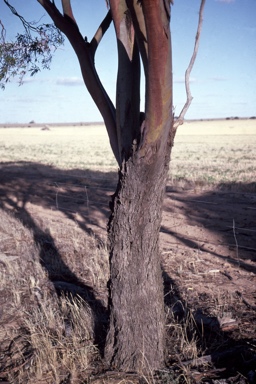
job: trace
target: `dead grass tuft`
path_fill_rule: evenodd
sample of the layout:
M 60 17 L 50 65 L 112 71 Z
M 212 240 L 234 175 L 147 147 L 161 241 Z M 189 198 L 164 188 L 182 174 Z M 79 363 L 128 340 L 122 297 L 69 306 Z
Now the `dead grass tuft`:
M 1 210 L 0 217 L 0 287 L 1 309 L 0 346 L 1 365 L 0 378 L 5 379 L 12 383 L 59 383 L 68 378 L 72 378 L 72 383 L 80 382 L 81 377 L 85 378 L 92 370 L 93 361 L 99 358 L 98 350 L 94 344 L 95 317 L 92 312 L 92 307 L 78 294 L 68 293 L 66 288 L 56 293 L 54 282 L 49 280 L 49 272 L 42 267 L 40 256 L 42 251 L 39 245 L 35 243 L 34 234 L 12 215 Z M 99 272 L 104 263 L 101 259 L 101 266 L 96 267 L 98 255 L 95 251 L 93 260 L 94 270 L 87 267 L 89 280 L 93 281 L 95 286 L 100 286 L 103 279 L 103 271 L 96 277 L 96 271 Z M 85 233 L 82 239 L 77 237 L 76 228 L 72 233 L 74 248 L 79 253 L 82 246 L 83 254 L 88 251 L 88 244 L 94 243 L 96 239 L 86 238 Z M 69 257 L 71 274 L 79 270 L 86 270 L 84 265 L 78 262 L 78 256 L 72 258 L 70 244 L 64 253 L 64 259 Z M 50 273 L 61 275 L 55 264 Z M 60 235 L 57 240 L 61 242 Z M 68 283 L 74 288 L 74 284 Z M 65 242 L 61 244 L 65 247 Z

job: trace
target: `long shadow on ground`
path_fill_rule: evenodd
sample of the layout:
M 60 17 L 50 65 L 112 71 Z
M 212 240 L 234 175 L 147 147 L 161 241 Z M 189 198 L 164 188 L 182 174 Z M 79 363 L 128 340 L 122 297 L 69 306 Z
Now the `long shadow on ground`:
M 167 195 L 165 211 L 177 225 L 168 228 L 163 224 L 162 231 L 168 234 L 177 243 L 182 243 L 186 246 L 192 248 L 201 249 L 210 253 L 215 257 L 219 258 L 233 265 L 239 265 L 240 268 L 256 273 L 256 218 L 255 214 L 256 204 L 256 189 L 254 185 L 250 184 L 241 184 L 227 183 L 221 186 L 223 190 L 209 190 L 198 193 L 192 190 L 184 191 L 181 193 L 171 189 L 171 187 L 167 188 Z M 187 221 L 186 231 L 182 230 L 178 224 L 183 221 Z M 212 233 L 212 238 L 206 235 Z
M 74 296 L 79 295 L 88 303 L 94 316 L 95 332 L 95 343 L 103 353 L 108 319 L 107 309 L 95 293 L 93 287 L 89 286 L 75 275 L 64 261 L 56 246 L 54 238 L 47 229 L 43 230 L 35 217 L 40 216 L 40 212 L 28 208 L 39 206 L 48 211 L 48 217 L 54 211 L 60 210 L 68 219 L 74 220 L 81 229 L 95 238 L 100 247 L 103 239 L 91 228 L 97 228 L 102 231 L 103 222 L 102 217 L 106 218 L 108 210 L 107 202 L 109 189 L 104 189 L 104 184 L 110 182 L 106 174 L 98 172 L 82 172 L 78 170 L 66 171 L 58 170 L 53 167 L 34 163 L 10 163 L 2 165 L 0 169 L 0 207 L 11 212 L 31 230 L 40 254 L 40 262 L 45 269 L 56 290 L 57 294 L 65 293 Z M 104 191 L 104 200 L 100 195 L 102 190 L 98 190 L 99 185 Z M 110 173 L 109 178 L 113 179 L 114 175 Z
M 160 237 L 162 241 L 164 258 L 164 266 L 167 273 L 165 286 L 169 285 L 166 294 L 177 316 L 184 320 L 189 312 L 195 327 L 188 329 L 187 338 L 196 339 L 198 346 L 219 371 L 220 377 L 236 376 L 238 371 L 248 378 L 245 382 L 255 382 L 256 350 L 254 344 L 255 336 L 256 304 L 255 300 L 256 258 L 256 219 L 255 215 L 256 203 L 255 184 L 245 185 L 236 185 L 232 184 L 222 185 L 220 189 L 202 191 L 190 190 L 178 190 L 168 185 L 164 208 L 163 219 Z M 177 300 L 172 302 L 178 286 Z M 197 379 L 208 376 L 200 372 Z M 235 382 L 244 382 L 241 376 L 237 378 Z M 170 275 L 175 279 L 175 286 L 170 279 Z M 196 361 L 194 365 L 201 364 L 204 361 Z M 170 290 L 172 295 L 167 295 Z
M 0 207 L 13 212 L 28 227 L 33 231 L 35 242 L 39 247 L 41 261 L 58 293 L 64 289 L 68 290 L 69 284 L 82 288 L 83 297 L 91 307 L 95 316 L 95 343 L 99 345 L 103 352 L 104 347 L 108 316 L 106 307 L 96 294 L 93 287 L 86 284 L 77 277 L 63 260 L 52 235 L 47 230 L 43 230 L 34 215 L 40 214 L 33 207 L 39 207 L 48 213 L 61 212 L 68 220 L 72 220 L 85 232 L 94 236 L 99 247 L 104 242 L 109 209 L 110 196 L 114 193 L 118 174 L 114 172 L 105 172 L 86 170 L 60 170 L 51 166 L 34 163 L 18 162 L 20 163 L 0 163 Z M 255 262 L 255 236 L 250 236 L 256 228 L 254 212 L 251 208 L 255 207 L 255 195 L 246 193 L 242 195 L 230 193 L 228 206 L 223 194 L 210 191 L 195 195 L 188 193 L 180 193 L 167 187 L 167 197 L 164 212 L 164 217 L 161 233 L 164 238 L 163 250 L 170 253 L 175 247 L 184 247 L 188 250 L 201 250 L 236 267 L 238 271 L 242 269 L 249 271 L 254 275 L 256 271 Z M 209 327 L 209 337 L 205 337 L 197 325 L 198 344 L 202 343 L 205 353 L 211 354 L 213 363 L 217 366 L 228 367 L 228 363 L 215 354 L 215 349 L 219 348 L 218 337 L 224 344 L 224 349 L 232 350 L 236 343 L 231 334 L 222 332 L 218 318 L 207 314 L 200 306 L 200 301 L 199 306 L 195 308 L 194 316 L 196 323 Z M 184 322 L 187 311 L 192 308 L 181 291 L 174 270 L 166 268 L 164 272 L 165 292 L 165 304 L 177 319 Z M 230 245 L 230 254 L 223 252 L 222 244 L 218 247 L 208 242 L 206 238 L 199 238 L 197 230 L 203 227 L 217 239 L 221 239 L 222 243 Z M 239 340 L 239 350 L 236 354 L 236 359 L 245 358 L 245 347 L 250 339 L 244 337 Z M 246 375 L 250 369 L 250 364 L 254 364 L 256 352 L 254 350 L 250 356 L 246 355 L 248 364 L 241 368 L 241 372 Z M 189 221 L 191 232 L 182 232 L 179 220 Z M 53 258 L 57 261 L 53 270 L 52 265 Z M 237 367 L 234 363 L 228 372 Z M 239 249 L 239 263 L 236 256 Z

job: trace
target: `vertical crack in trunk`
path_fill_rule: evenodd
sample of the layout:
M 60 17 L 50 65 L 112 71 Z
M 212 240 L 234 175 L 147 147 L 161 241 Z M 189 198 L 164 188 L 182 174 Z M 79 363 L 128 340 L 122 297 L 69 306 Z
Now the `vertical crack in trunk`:
M 141 159 L 135 157 L 131 158 L 123 165 L 119 175 L 119 183 L 113 201 L 112 213 L 109 224 L 110 267 L 111 273 L 109 288 L 110 292 L 110 325 L 106 343 L 105 354 L 106 362 L 114 368 L 125 371 L 147 372 L 164 367 L 164 341 L 165 337 L 163 285 L 159 253 L 159 233 L 161 222 L 162 205 L 165 189 L 168 167 L 164 160 L 165 156 L 161 155 L 148 165 Z

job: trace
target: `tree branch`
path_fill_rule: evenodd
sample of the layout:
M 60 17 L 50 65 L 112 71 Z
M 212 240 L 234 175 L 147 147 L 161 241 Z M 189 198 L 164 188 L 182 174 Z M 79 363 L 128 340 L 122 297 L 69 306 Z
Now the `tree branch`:
M 199 11 L 199 15 L 198 26 L 196 35 L 194 48 L 192 56 L 189 64 L 185 74 L 185 83 L 187 98 L 186 102 L 177 120 L 175 121 L 174 126 L 174 135 L 176 131 L 178 127 L 178 126 L 183 124 L 185 115 L 187 112 L 190 106 L 193 99 L 190 89 L 190 75 L 194 65 L 197 55 L 199 46 L 199 42 L 201 34 L 203 19 L 203 13 L 206 0 L 201 0 L 200 10 Z
M 62 0 L 62 6 L 64 15 L 66 15 L 71 19 L 77 24 L 73 14 L 71 5 L 70 0 Z
M 6 30 L 1 20 L 0 21 L 1 31 L 1 35 L 0 40 L 1 44 L 5 44 Z
M 147 36 L 148 54 L 148 70 L 146 74 L 146 95 L 145 122 L 142 127 L 142 139 L 140 144 L 139 153 L 139 157 L 146 157 L 149 162 L 153 159 L 155 154 L 165 150 L 167 144 L 169 133 L 172 127 L 172 115 L 170 112 L 172 109 L 172 67 L 171 46 L 170 23 L 170 4 L 160 0 L 148 0 L 142 2 L 142 9 L 144 16 Z
M 139 49 L 143 64 L 144 68 L 145 76 L 147 75 L 148 67 L 148 50 L 147 35 L 145 23 L 144 15 L 142 11 L 142 7 L 139 1 L 137 0 L 126 0 L 127 5 L 131 13 L 131 15 L 134 27 L 136 34 L 136 38 Z
M 8 7 L 14 15 L 18 17 L 22 23 L 25 30 L 28 36 L 31 37 L 31 31 L 34 32 L 40 33 L 42 29 L 42 25 L 45 26 L 45 24 L 40 25 L 39 26 L 37 22 L 28 22 L 24 17 L 20 15 L 14 7 L 10 4 L 8 0 L 4 0 L 4 2 Z M 43 3 L 43 0 L 38 0 L 39 3 Z
M 1 22 L 2 30 L 0 36 L 0 48 L 1 52 L 0 57 L 0 88 L 4 89 L 7 82 L 13 77 L 19 78 L 19 84 L 22 84 L 24 76 L 28 73 L 32 76 L 40 71 L 40 67 L 49 69 L 53 54 L 53 51 L 63 44 L 64 39 L 59 30 L 52 24 L 40 24 L 36 22 L 29 22 L 23 18 L 7 0 L 3 0 L 14 15 L 19 18 L 25 30 L 23 33 L 17 33 L 14 41 L 6 41 L 5 30 L 3 25 Z
M 30 31 L 37 31 L 37 26 L 36 28 L 33 24 L 26 21 L 23 16 L 20 15 L 16 10 L 9 2 L 8 0 L 4 0 L 4 2 L 15 16 L 17 16 L 21 21 L 28 35 L 30 35 Z
M 118 143 L 116 126 L 115 107 L 107 94 L 98 76 L 94 62 L 94 56 L 91 49 L 91 45 L 85 41 L 79 30 L 79 29 L 73 18 L 70 18 L 70 14 L 65 17 L 61 14 L 53 2 L 49 0 L 37 0 L 44 8 L 50 16 L 58 28 L 67 36 L 78 58 L 84 82 L 91 96 L 98 108 L 104 120 L 110 141 L 110 144 L 115 157 L 119 165 L 121 164 L 118 148 Z
M 109 10 L 106 16 L 100 25 L 95 34 L 93 38 L 90 43 L 91 45 L 91 50 L 93 55 L 95 55 L 95 53 L 100 42 L 105 33 L 109 27 L 112 21 L 112 18 L 111 11 Z
M 139 139 L 140 127 L 140 60 L 138 47 L 135 38 L 135 32 L 130 12 L 127 7 L 126 0 L 110 0 L 110 5 L 116 32 L 118 53 L 118 69 L 116 95 L 116 106 L 117 128 L 119 151 L 121 159 L 127 160 L 131 155 L 133 147 L 133 141 L 135 145 Z

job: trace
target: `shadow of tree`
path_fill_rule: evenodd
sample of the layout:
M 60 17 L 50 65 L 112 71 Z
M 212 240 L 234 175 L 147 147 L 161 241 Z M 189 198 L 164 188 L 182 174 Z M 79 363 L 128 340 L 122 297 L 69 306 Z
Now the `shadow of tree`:
M 239 372 L 248 377 L 250 371 L 254 369 L 256 362 L 256 351 L 252 341 L 255 337 L 255 331 L 254 327 L 256 306 L 255 299 L 256 247 L 256 222 L 255 218 L 256 196 L 252 191 L 252 185 L 237 185 L 232 184 L 221 185 L 221 190 L 179 190 L 168 185 L 167 190 L 160 236 L 162 242 L 164 255 L 165 285 L 170 287 L 165 291 L 166 298 L 179 320 L 179 324 L 183 324 L 187 340 L 196 340 L 196 345 L 209 359 L 219 371 L 221 377 L 235 376 Z M 251 382 L 255 382 L 256 377 L 253 373 L 253 378 Z M 234 382 L 240 383 L 241 376 Z M 192 321 L 186 322 L 190 315 Z M 193 362 L 197 365 L 198 361 Z
M 50 280 L 54 284 L 57 294 L 65 293 L 74 296 L 79 295 L 88 303 L 94 316 L 95 332 L 95 342 L 103 353 L 108 319 L 107 308 L 95 293 L 93 288 L 80 279 L 76 275 L 63 260 L 53 237 L 47 229 L 42 229 L 36 217 L 40 216 L 40 210 L 34 209 L 37 205 L 47 211 L 46 215 L 50 217 L 52 212 L 59 210 L 69 219 L 75 221 L 78 226 L 89 235 L 93 235 L 99 247 L 103 244 L 102 237 L 97 234 L 97 227 L 101 233 L 108 214 L 108 197 L 115 185 L 115 175 L 98 172 L 73 170 L 69 171 L 60 170 L 50 166 L 34 163 L 18 162 L 20 163 L 6 163 L 1 165 L 0 180 L 0 207 L 5 210 L 10 211 L 32 231 L 35 243 L 39 248 L 41 264 L 46 270 Z
M 57 293 L 78 287 L 79 294 L 90 306 L 95 317 L 95 342 L 103 352 L 108 320 L 107 308 L 95 291 L 93 287 L 78 278 L 63 259 L 56 245 L 56 240 L 47 229 L 43 229 L 37 217 L 45 214 L 48 218 L 55 213 L 62 213 L 62 217 L 76 223 L 84 232 L 94 236 L 97 246 L 101 247 L 104 242 L 109 211 L 110 196 L 114 193 L 117 180 L 117 173 L 77 169 L 63 170 L 47 165 L 23 162 L 0 164 L 0 208 L 13 212 L 33 232 L 35 242 L 39 248 L 41 261 L 55 287 Z M 190 191 L 177 191 L 167 186 L 167 194 L 164 206 L 163 224 L 161 230 L 162 250 L 167 253 L 176 247 L 182 259 L 181 247 L 187 250 L 199 250 L 227 263 L 255 274 L 256 246 L 254 232 L 256 228 L 254 211 L 256 198 L 254 194 L 246 193 L 209 191 L 197 193 Z M 202 333 L 202 329 L 196 325 L 199 345 L 212 355 L 217 344 L 216 339 L 225 340 L 225 345 L 232 346 L 235 342 L 230 334 L 222 332 L 218 317 L 208 315 L 200 307 L 195 307 L 193 314 L 196 323 L 207 327 L 210 322 L 208 339 Z M 190 306 L 180 289 L 175 271 L 166 269 L 163 263 L 163 272 L 165 292 L 165 304 L 179 322 L 183 322 Z M 239 341 L 240 349 L 238 356 L 244 353 L 244 347 L 248 340 L 244 338 Z M 218 355 L 213 360 L 217 361 Z
M 167 234 L 178 244 L 182 244 L 189 248 L 200 249 L 233 265 L 237 265 L 240 268 L 256 273 L 256 220 L 255 216 L 256 202 L 256 197 L 255 193 L 244 192 L 247 190 L 251 190 L 250 185 L 241 185 L 241 183 L 236 187 L 232 182 L 221 186 L 224 190 L 213 190 L 203 191 L 198 193 L 194 191 L 188 191 L 178 192 L 167 187 L 167 196 L 165 208 L 165 212 L 172 220 L 167 227 L 164 223 L 161 229 L 162 232 Z M 181 223 L 186 222 L 186 229 Z

